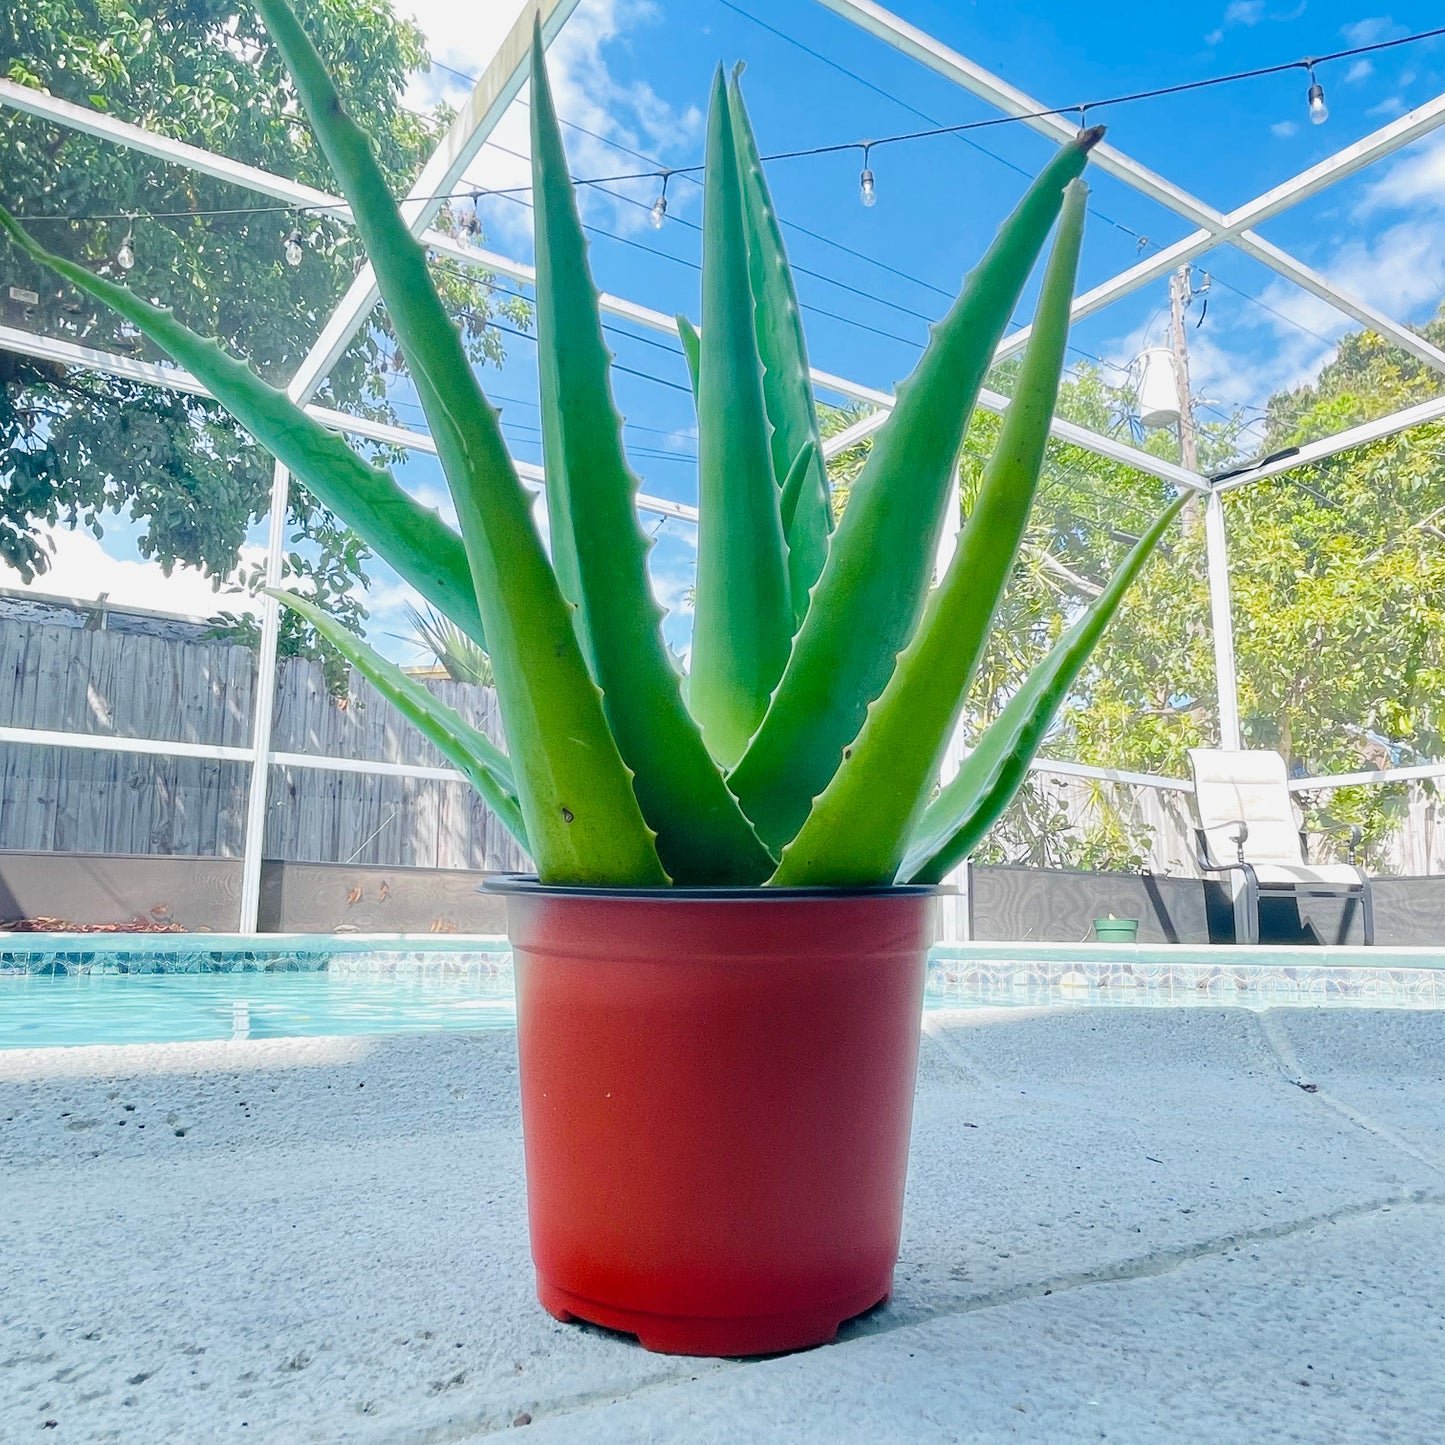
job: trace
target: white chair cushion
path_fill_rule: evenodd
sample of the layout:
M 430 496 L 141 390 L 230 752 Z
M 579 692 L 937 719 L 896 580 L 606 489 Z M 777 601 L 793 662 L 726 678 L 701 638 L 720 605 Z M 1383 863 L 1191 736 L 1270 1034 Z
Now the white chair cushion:
M 1273 863 L 1254 864 L 1258 882 L 1264 887 L 1279 886 L 1359 887 L 1360 879 L 1356 869 L 1346 864 L 1292 865 Z
M 1217 864 L 1235 863 L 1239 855 L 1232 837 L 1240 820 L 1249 826 L 1243 851 L 1245 862 L 1303 867 L 1304 858 L 1299 835 L 1300 815 L 1288 787 L 1286 764 L 1279 753 L 1259 750 L 1192 749 L 1189 753 L 1195 784 L 1195 807 L 1211 861 Z

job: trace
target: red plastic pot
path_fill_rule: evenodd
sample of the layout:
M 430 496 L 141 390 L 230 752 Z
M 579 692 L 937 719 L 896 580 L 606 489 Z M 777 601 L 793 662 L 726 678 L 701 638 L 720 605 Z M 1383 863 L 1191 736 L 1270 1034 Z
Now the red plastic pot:
M 650 1351 L 735 1356 L 792 1350 L 830 1341 L 842 1322 L 888 1299 L 899 1240 L 933 889 L 625 891 L 547 888 L 527 879 L 492 880 L 508 895 L 509 931 L 515 952 L 522 1103 L 531 1240 L 540 1302 L 554 1315 L 634 1333 Z

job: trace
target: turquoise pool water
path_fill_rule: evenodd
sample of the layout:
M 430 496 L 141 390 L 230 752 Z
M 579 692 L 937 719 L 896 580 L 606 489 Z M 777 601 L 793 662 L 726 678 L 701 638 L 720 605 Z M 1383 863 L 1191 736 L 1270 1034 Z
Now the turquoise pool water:
M 469 971 L 434 975 L 349 974 L 322 972 L 228 973 L 224 974 L 96 972 L 56 976 L 28 974 L 0 977 L 0 1048 L 12 1048 L 385 1033 L 508 1028 L 516 1023 L 511 976 Z
M 14 1048 L 466 1030 L 514 1027 L 515 1009 L 511 975 L 491 972 L 337 973 L 321 971 L 223 974 L 90 972 L 73 975 L 18 974 L 0 977 L 0 1048 Z M 1003 996 L 955 991 L 931 991 L 929 1007 L 1038 1003 L 1042 998 L 1030 989 Z
M 515 1023 L 510 952 L 504 939 L 480 938 L 160 936 L 152 938 L 49 935 L 7 939 L 0 948 L 0 1049 L 511 1028 Z M 1432 950 L 1295 950 L 972 944 L 939 946 L 930 961 L 925 1009 L 1072 1006 L 1343 1006 L 1445 1008 L 1445 957 Z

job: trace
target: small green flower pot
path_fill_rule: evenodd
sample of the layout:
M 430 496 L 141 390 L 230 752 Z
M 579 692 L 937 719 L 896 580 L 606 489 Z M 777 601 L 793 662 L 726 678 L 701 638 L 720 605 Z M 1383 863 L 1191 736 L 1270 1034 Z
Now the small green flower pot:
M 1139 924 L 1138 920 L 1117 918 L 1093 919 L 1093 928 L 1096 940 L 1103 942 L 1136 943 Z

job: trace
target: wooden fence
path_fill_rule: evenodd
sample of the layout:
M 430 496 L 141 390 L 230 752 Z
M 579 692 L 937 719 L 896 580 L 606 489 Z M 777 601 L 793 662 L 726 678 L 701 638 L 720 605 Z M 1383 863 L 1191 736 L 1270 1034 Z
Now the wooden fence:
M 256 657 L 246 648 L 205 639 L 199 626 L 188 636 L 156 636 L 0 615 L 0 725 L 100 736 L 143 737 L 244 748 L 250 745 Z M 66 852 L 237 857 L 243 850 L 249 766 L 244 762 L 0 743 L 0 848 Z M 282 766 L 271 770 L 265 856 L 296 862 L 350 862 L 367 866 L 493 869 L 525 868 L 527 860 L 477 796 L 465 784 Z M 365 681 L 355 677 L 345 705 L 328 696 L 318 663 L 288 660 L 279 669 L 272 742 L 273 751 L 436 766 L 445 762 Z M 1185 795 L 1054 776 L 1047 781 L 1073 828 L 1085 829 L 1106 804 L 1153 831 L 1146 869 L 1178 877 L 1196 874 Z M 1425 786 L 1411 783 L 1399 826 L 1385 846 L 1383 871 L 1411 875 L 1445 872 L 1445 808 Z M 428 687 L 500 743 L 501 733 L 492 689 L 441 681 Z
M 200 638 L 159 637 L 0 618 L 0 725 L 93 735 L 247 747 L 251 740 L 256 658 L 250 649 Z M 0 744 L 0 848 L 132 854 L 238 857 L 243 849 L 249 765 L 239 762 L 36 745 Z M 303 768 L 272 769 L 265 856 L 284 860 L 486 869 L 524 867 L 525 858 L 480 799 L 465 784 Z M 438 766 L 443 760 L 368 684 L 356 677 L 344 705 L 327 695 L 319 664 L 287 659 L 279 671 L 272 742 L 273 751 Z M 501 741 L 492 689 L 441 681 L 427 685 L 471 722 Z

